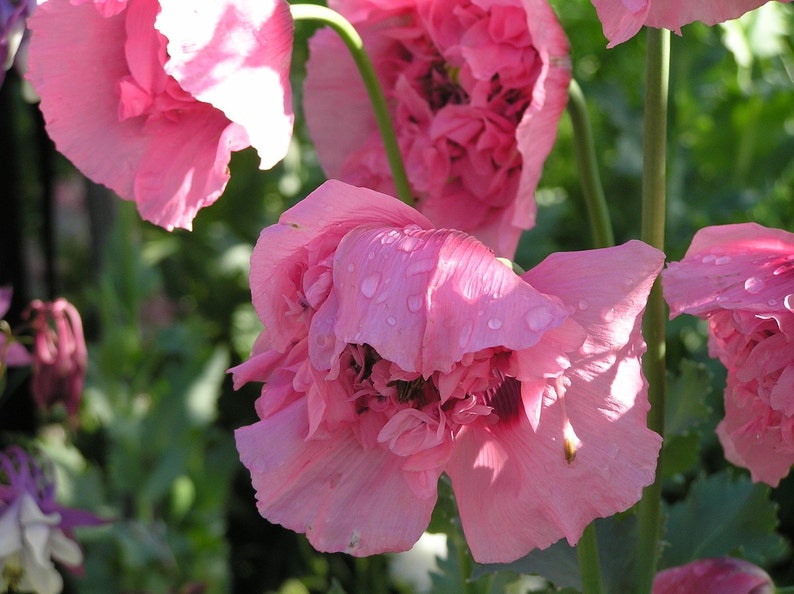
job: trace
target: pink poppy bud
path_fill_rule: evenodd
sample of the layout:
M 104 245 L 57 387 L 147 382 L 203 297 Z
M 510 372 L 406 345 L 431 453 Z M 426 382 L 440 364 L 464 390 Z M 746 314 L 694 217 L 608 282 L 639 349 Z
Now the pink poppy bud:
M 81 399 L 87 363 L 87 352 L 80 315 L 74 306 L 64 299 L 60 298 L 53 302 L 47 303 L 37 300 L 31 303 L 28 310 L 34 330 L 33 367 L 32 392 L 35 400 L 40 408 L 47 410 L 57 403 L 63 403 L 70 418 L 76 417 Z
M 658 573 L 653 584 L 652 594 L 774 594 L 775 590 L 774 585 L 769 575 L 759 567 L 742 559 L 725 557 L 698 560 L 682 566 L 667 569 Z
M 13 339 L 10 328 L 6 322 L 2 319 L 10 307 L 13 290 L 8 287 L 0 287 L 0 374 L 4 373 L 5 367 L 21 366 L 30 365 L 33 360 L 31 356 L 22 344 Z

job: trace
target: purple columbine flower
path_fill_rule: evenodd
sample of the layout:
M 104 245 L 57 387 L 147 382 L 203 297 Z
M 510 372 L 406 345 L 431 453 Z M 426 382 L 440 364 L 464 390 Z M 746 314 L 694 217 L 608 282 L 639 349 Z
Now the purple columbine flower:
M 73 571 L 81 571 L 83 555 L 71 532 L 75 526 L 99 524 L 103 522 L 88 512 L 63 507 L 55 502 L 55 485 L 49 465 L 43 466 L 34 458 L 19 447 L 13 446 L 0 453 L 0 591 L 4 592 L 10 588 L 16 591 L 33 591 L 39 594 L 57 594 L 62 591 L 63 581 L 52 560 L 60 562 Z
M 0 0 L 0 61 L 3 65 L 0 75 L 0 85 L 3 81 L 5 73 L 12 66 L 26 30 L 26 18 L 31 15 L 36 5 L 35 0 Z

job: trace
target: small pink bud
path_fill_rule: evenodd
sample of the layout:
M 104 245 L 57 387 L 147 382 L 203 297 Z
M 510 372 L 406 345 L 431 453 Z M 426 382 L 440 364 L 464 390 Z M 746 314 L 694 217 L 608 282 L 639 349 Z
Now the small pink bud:
M 655 579 L 652 594 L 773 594 L 775 590 L 771 578 L 764 570 L 745 560 L 727 557 L 698 560 L 682 566 L 670 568 L 658 573 Z
M 70 418 L 74 418 L 77 414 L 82 393 L 87 362 L 87 352 L 80 315 L 74 306 L 64 299 L 60 298 L 50 303 L 45 303 L 39 300 L 32 301 L 27 314 L 31 315 L 35 334 L 33 354 L 34 361 L 32 387 L 33 396 L 39 407 L 46 410 L 59 402 L 63 403 Z

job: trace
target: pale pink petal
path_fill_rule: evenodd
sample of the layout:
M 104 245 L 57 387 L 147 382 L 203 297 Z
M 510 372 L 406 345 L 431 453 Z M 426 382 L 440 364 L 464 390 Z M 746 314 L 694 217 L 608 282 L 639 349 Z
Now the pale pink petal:
M 136 201 L 143 217 L 170 230 L 177 226 L 190 229 L 197 210 L 215 201 L 227 184 L 230 152 L 250 145 L 246 131 L 210 105 L 196 101 L 167 76 L 161 67 L 165 57 L 165 41 L 153 27 L 159 6 L 156 0 L 142 0 L 132 3 L 121 12 L 106 18 L 90 4 L 73 5 L 67 0 L 48 0 L 29 22 L 32 32 L 29 79 L 39 95 L 48 131 L 58 149 L 88 177 L 111 188 L 122 198 Z
M 169 59 L 164 69 L 198 100 L 211 104 L 222 111 L 227 118 L 243 127 L 261 159 L 260 168 L 268 169 L 282 159 L 286 153 L 291 139 L 294 116 L 292 111 L 289 72 L 292 49 L 293 25 L 288 4 L 282 0 L 195 0 L 188 2 L 177 0 L 160 0 L 161 10 L 156 22 L 157 29 L 167 37 Z
M 608 47 L 612 47 L 634 37 L 644 25 L 656 28 L 666 28 L 680 34 L 681 27 L 695 21 L 701 21 L 708 25 L 712 25 L 742 16 L 744 14 L 765 4 L 769 0 L 591 0 L 595 7 L 603 27 L 604 34 L 609 41 Z M 791 0 L 779 0 L 786 3 Z
M 647 385 L 642 377 L 640 355 L 645 351 L 640 331 L 641 315 L 651 286 L 663 262 L 664 254 L 638 241 L 617 247 L 586 252 L 553 254 L 522 277 L 541 291 L 557 295 L 576 311 L 570 317 L 587 331 L 587 338 L 578 353 L 569 353 L 570 367 L 563 372 L 566 379 L 564 406 L 551 385 L 547 385 L 538 425 L 534 431 L 526 414 L 514 415 L 493 425 L 468 425 L 461 430 L 447 470 L 453 484 L 467 540 L 476 560 L 484 562 L 505 562 L 520 557 L 533 548 L 545 548 L 563 536 L 573 545 L 593 518 L 612 515 L 633 505 L 641 496 L 642 488 L 653 482 L 661 438 L 646 427 Z M 567 461 L 563 438 L 568 423 L 578 437 L 574 460 Z M 544 340 L 528 352 L 544 350 Z
M 447 372 L 466 354 L 497 346 L 518 350 L 535 345 L 544 332 L 561 324 L 569 311 L 524 282 L 509 268 L 497 260 L 488 248 L 472 237 L 457 231 L 409 229 L 363 229 L 351 231 L 343 238 L 335 254 L 334 286 L 339 298 L 335 332 L 341 342 L 371 345 L 385 358 L 396 363 L 405 371 L 416 371 L 427 377 L 435 371 Z
M 260 513 L 269 520 L 298 532 L 303 532 L 318 551 L 344 551 L 359 557 L 390 551 L 407 550 L 413 545 L 427 526 L 435 503 L 435 492 L 426 499 L 417 498 L 407 484 L 399 467 L 400 459 L 382 448 L 364 449 L 350 430 L 341 430 L 330 439 L 305 441 L 308 430 L 308 414 L 306 400 L 302 399 L 269 418 L 235 432 L 237 446 L 243 463 L 251 473 Z
M 309 302 L 299 303 L 293 300 L 302 289 L 302 275 L 309 265 L 330 255 L 346 233 L 360 225 L 394 226 L 398 228 L 413 224 L 427 228 L 431 225 L 420 213 L 391 197 L 363 188 L 358 188 L 330 179 L 295 206 L 283 213 L 278 224 L 264 229 L 252 253 L 250 281 L 253 303 L 258 314 L 270 334 L 273 348 L 283 351 L 295 340 L 306 335 L 309 320 L 303 314 Z
M 671 318 L 683 312 L 701 316 L 716 308 L 747 311 L 759 313 L 787 313 L 786 302 L 794 292 L 794 279 L 790 273 L 794 268 L 794 235 L 782 230 L 765 228 L 752 222 L 703 228 L 697 232 L 683 260 L 670 263 L 662 275 L 665 297 L 671 309 Z

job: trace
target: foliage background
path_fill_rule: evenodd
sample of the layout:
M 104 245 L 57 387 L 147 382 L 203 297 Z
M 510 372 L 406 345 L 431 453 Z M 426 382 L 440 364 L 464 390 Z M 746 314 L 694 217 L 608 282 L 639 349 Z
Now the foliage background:
M 245 359 L 259 328 L 247 287 L 248 257 L 260 230 L 323 181 L 300 115 L 290 155 L 271 172 L 259 172 L 251 149 L 233 155 L 231 183 L 221 200 L 198 214 L 193 232 L 166 232 L 140 220 L 133 207 L 84 179 L 47 142 L 36 107 L 24 102 L 21 78 L 10 72 L 2 89 L 0 240 L 0 283 L 15 285 L 14 317 L 31 298 L 66 295 L 84 314 L 90 350 L 89 374 L 78 428 L 64 423 L 62 412 L 47 416 L 32 410 L 23 373 L 12 374 L 0 404 L 0 445 L 33 438 L 57 464 L 61 501 L 115 520 L 106 527 L 79 532 L 86 554 L 86 575 L 67 579 L 66 592 L 178 593 L 327 592 L 406 592 L 410 589 L 389 577 L 387 556 L 362 559 L 315 553 L 303 538 L 259 518 L 248 476 L 234 451 L 233 429 L 254 421 L 255 387 L 234 392 L 225 369 Z M 710 28 L 693 23 L 672 39 L 669 140 L 668 259 L 680 260 L 695 231 L 705 225 L 750 221 L 794 231 L 794 7 L 773 2 L 740 20 Z M 794 533 L 794 477 L 787 477 L 776 490 L 750 483 L 746 472 L 727 466 L 713 430 L 721 416 L 724 370 L 707 356 L 705 324 L 684 315 L 668 324 L 669 399 L 665 494 L 668 526 L 661 566 L 677 565 L 699 557 L 726 554 L 741 555 L 767 568 L 779 584 L 794 585 L 790 548 Z M 594 10 L 588 0 L 552 1 L 571 42 L 574 73 L 588 100 L 605 190 L 619 243 L 639 236 L 644 35 L 608 51 Z M 527 269 L 554 251 L 587 249 L 590 242 L 575 165 L 570 121 L 563 115 L 556 147 L 547 162 L 538 197 L 538 226 L 523 236 L 517 262 Z M 541 573 L 561 587 L 577 587 L 568 546 L 556 546 L 507 567 L 475 567 L 479 591 L 528 590 L 516 581 L 516 572 Z M 450 554 L 434 578 L 435 591 L 458 591 L 459 569 L 470 567 L 453 518 L 451 497 L 442 483 L 442 497 L 432 528 L 450 533 Z M 615 518 L 598 523 L 608 581 L 616 586 L 630 561 L 631 518 Z M 293 64 L 296 110 L 311 26 L 299 22 Z

